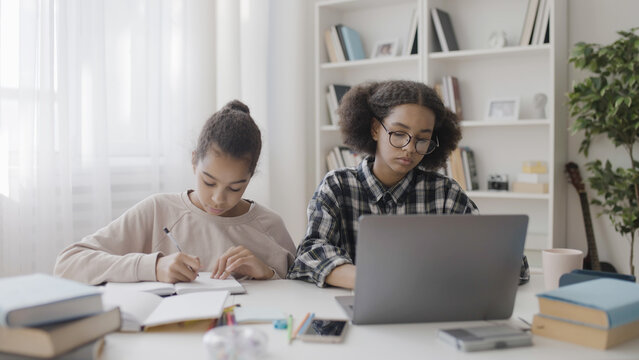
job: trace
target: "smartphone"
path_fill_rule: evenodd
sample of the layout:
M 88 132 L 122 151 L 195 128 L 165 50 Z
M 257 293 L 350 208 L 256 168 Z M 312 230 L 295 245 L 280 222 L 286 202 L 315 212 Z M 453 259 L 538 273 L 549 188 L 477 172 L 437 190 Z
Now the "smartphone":
M 487 326 L 447 329 L 439 329 L 439 336 L 440 339 L 452 345 L 458 349 L 466 352 L 473 351 L 493 349 L 497 349 L 532 345 L 532 335 L 528 332 L 506 325 L 496 324 Z
M 347 326 L 348 321 L 346 320 L 314 318 L 304 331 L 300 336 L 302 341 L 311 342 L 316 342 L 339 343 L 343 341 Z

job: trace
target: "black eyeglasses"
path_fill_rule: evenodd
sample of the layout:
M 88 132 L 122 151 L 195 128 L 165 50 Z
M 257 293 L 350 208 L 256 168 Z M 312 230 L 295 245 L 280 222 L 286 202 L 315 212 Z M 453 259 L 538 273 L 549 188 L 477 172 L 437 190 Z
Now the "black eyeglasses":
M 386 128 L 381 120 L 377 119 L 380 123 L 389 136 L 389 142 L 393 147 L 398 148 L 402 148 L 409 144 L 413 137 L 413 136 L 405 132 L 401 131 L 390 131 Z M 437 136 L 435 136 L 435 140 L 429 139 L 417 139 L 415 143 L 415 149 L 418 154 L 422 155 L 426 155 L 432 153 L 439 146 L 439 142 Z

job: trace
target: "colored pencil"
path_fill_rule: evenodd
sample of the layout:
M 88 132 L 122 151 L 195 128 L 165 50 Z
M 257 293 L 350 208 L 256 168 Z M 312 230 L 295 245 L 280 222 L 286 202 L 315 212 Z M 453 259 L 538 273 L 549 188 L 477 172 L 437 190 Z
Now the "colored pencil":
M 296 338 L 300 330 L 303 326 L 308 318 L 309 318 L 310 314 L 311 313 L 307 313 L 298 327 L 294 333 L 292 339 Z
M 288 343 L 291 344 L 292 340 L 292 332 L 293 322 L 293 318 L 291 314 L 289 314 L 288 319 L 287 325 L 288 337 Z

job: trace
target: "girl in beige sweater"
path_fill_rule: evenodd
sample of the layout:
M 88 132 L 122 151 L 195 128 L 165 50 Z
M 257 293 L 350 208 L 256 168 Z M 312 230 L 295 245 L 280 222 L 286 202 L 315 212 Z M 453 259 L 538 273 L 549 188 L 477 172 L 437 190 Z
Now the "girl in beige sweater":
M 229 276 L 263 279 L 284 278 L 293 258 L 295 247 L 281 217 L 272 211 L 242 196 L 255 170 L 261 149 L 261 134 L 246 105 L 235 99 L 216 113 L 205 123 L 192 156 L 192 162 L 196 180 L 195 189 L 176 194 L 158 194 L 141 201 L 107 226 L 64 249 L 57 258 L 54 271 L 56 275 L 96 285 L 106 281 L 120 282 L 159 281 L 171 283 L 194 280 L 199 271 L 211 271 L 214 278 L 225 278 Z M 166 227 L 175 237 L 181 252 L 162 229 Z

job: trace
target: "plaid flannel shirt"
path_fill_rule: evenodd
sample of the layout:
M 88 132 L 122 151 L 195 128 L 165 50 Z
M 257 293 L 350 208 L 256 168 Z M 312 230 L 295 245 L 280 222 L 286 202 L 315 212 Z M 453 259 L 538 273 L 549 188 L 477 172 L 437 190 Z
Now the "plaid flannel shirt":
M 422 166 L 418 166 L 407 174 L 399 183 L 388 189 L 374 176 L 371 169 L 374 157 L 367 157 L 355 168 L 346 168 L 329 172 L 320 184 L 309 204 L 307 211 L 308 225 L 305 237 L 297 248 L 296 259 L 289 269 L 287 278 L 314 282 L 321 287 L 325 287 L 325 280 L 335 267 L 344 264 L 355 264 L 355 250 L 360 214 L 478 214 L 477 207 L 456 182 L 436 172 L 426 171 Z

